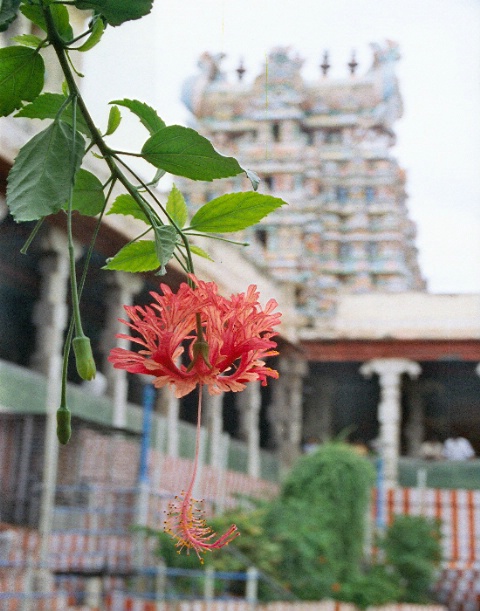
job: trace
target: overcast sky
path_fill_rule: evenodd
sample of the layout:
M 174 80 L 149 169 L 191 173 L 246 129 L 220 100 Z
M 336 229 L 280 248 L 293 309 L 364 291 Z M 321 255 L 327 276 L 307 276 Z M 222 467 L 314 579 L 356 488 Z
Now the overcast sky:
M 370 43 L 390 39 L 399 43 L 402 56 L 397 71 L 404 103 L 404 116 L 396 125 L 398 140 L 393 152 L 407 172 L 408 205 L 411 217 L 417 224 L 421 267 L 430 291 L 438 293 L 480 292 L 480 0 L 255 0 L 155 0 L 153 13 L 142 20 L 106 30 L 105 43 L 85 56 L 86 97 L 97 100 L 99 120 L 106 115 L 102 105 L 115 98 L 135 97 L 153 105 L 166 122 L 185 124 L 191 120 L 179 99 L 182 82 L 195 71 L 198 58 L 203 51 L 226 53 L 225 68 L 234 70 L 242 57 L 247 70 L 246 79 L 253 79 L 261 71 L 267 54 L 275 46 L 290 46 L 305 59 L 303 74 L 306 79 L 317 79 L 323 51 L 329 49 L 332 76 L 345 75 L 352 50 L 356 51 L 360 74 L 368 69 L 371 62 Z M 114 51 L 120 47 L 123 51 L 121 60 Z M 93 71 L 93 62 L 102 69 Z

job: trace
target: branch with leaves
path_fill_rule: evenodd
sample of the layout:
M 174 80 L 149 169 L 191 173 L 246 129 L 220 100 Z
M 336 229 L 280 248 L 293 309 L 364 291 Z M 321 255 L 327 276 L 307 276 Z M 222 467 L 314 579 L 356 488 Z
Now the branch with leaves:
M 280 199 L 256 193 L 259 181 L 255 173 L 241 166 L 235 158 L 221 155 L 208 140 L 193 129 L 177 125 L 166 125 L 153 107 L 134 99 L 112 100 L 107 126 L 103 131 L 94 122 L 75 79 L 82 76 L 75 67 L 75 54 L 87 52 L 101 42 L 105 29 L 145 17 L 152 10 L 153 0 L 4 0 L 0 4 L 0 31 L 5 32 L 20 14 L 42 35 L 24 34 L 11 38 L 12 45 L 0 49 L 0 115 L 45 120 L 50 123 L 20 149 L 8 178 L 7 204 L 15 222 L 38 221 L 22 252 L 26 252 L 44 218 L 58 214 L 67 215 L 73 318 L 64 349 L 64 370 L 58 434 L 61 443 L 66 443 L 70 436 L 70 414 L 66 402 L 66 366 L 70 349 L 73 344 L 79 376 L 90 381 L 96 374 L 89 340 L 82 331 L 80 297 L 88 262 L 80 286 L 76 284 L 72 233 L 73 211 L 98 218 L 98 228 L 104 214 L 130 215 L 146 224 L 144 230 L 106 262 L 105 269 L 129 272 L 153 272 L 163 276 L 167 271 L 167 264 L 174 258 L 187 274 L 194 274 L 193 254 L 208 258 L 208 253 L 191 243 L 191 238 L 201 235 L 224 240 L 218 234 L 240 231 L 258 222 L 266 215 L 285 203 Z M 182 194 L 174 185 L 165 203 L 156 190 L 157 182 L 167 173 L 198 181 L 209 181 L 244 174 L 250 179 L 253 191 L 226 194 L 207 202 L 189 221 L 187 207 Z M 107 140 L 121 125 L 121 109 L 126 109 L 138 118 L 149 134 L 140 151 L 129 152 L 112 149 Z M 53 49 L 64 78 L 61 92 L 44 92 L 45 63 L 41 53 L 49 46 Z M 142 179 L 127 163 L 130 156 L 142 158 L 156 170 L 150 182 Z M 94 155 L 104 161 L 108 178 L 103 180 L 82 166 L 89 155 Z M 84 30 L 75 33 L 71 23 L 71 10 L 85 11 Z M 111 201 L 113 189 L 120 186 L 124 192 Z M 190 287 L 195 288 L 189 275 Z

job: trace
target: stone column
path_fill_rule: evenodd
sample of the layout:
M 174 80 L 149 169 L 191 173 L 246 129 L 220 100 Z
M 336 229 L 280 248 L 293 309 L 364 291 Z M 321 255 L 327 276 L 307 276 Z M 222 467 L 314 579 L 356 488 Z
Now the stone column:
M 246 441 L 248 449 L 248 474 L 254 477 L 260 477 L 260 428 L 261 391 L 260 382 L 257 381 L 248 383 L 244 391 L 237 393 L 236 400 L 240 417 L 241 429 L 241 436 Z
M 41 491 L 39 524 L 40 540 L 39 571 L 35 578 L 48 589 L 51 577 L 45 569 L 48 555 L 57 477 L 58 455 L 58 445 L 56 437 L 56 411 L 60 404 L 64 333 L 67 325 L 68 313 L 67 299 L 68 289 L 69 263 L 67 241 L 63 233 L 54 229 L 49 232 L 42 244 L 44 251 L 40 264 L 41 278 L 40 299 L 35 305 L 33 317 L 36 328 L 36 347 L 32 359 L 32 367 L 47 377 L 47 387 L 45 411 L 46 416 L 42 487 Z
M 381 394 L 378 409 L 378 418 L 380 425 L 380 450 L 384 463 L 385 486 L 391 488 L 397 484 L 398 470 L 398 459 L 400 452 L 401 399 L 401 375 L 406 374 L 415 379 L 422 372 L 418 363 L 405 359 L 375 359 L 364 364 L 360 369 L 361 374 L 368 378 L 374 374 L 378 374 Z
M 102 334 L 101 345 L 104 356 L 104 369 L 107 380 L 109 394 L 112 398 L 114 404 L 113 413 L 113 426 L 119 428 L 125 427 L 126 421 L 126 409 L 128 390 L 128 383 L 127 372 L 122 369 L 115 369 L 107 360 L 111 349 L 116 346 L 129 349 L 130 342 L 125 339 L 116 339 L 116 333 L 128 333 L 128 329 L 117 319 L 121 318 L 127 319 L 123 306 L 132 304 L 134 295 L 142 289 L 142 281 L 134 275 L 120 272 L 112 272 L 108 279 L 110 285 L 107 295 L 107 308 L 105 329 Z
M 220 469 L 223 467 L 222 437 L 223 429 L 223 393 L 216 395 L 210 395 L 205 387 L 203 390 L 203 401 L 205 408 L 205 414 L 209 439 L 209 452 L 208 461 L 211 466 Z
M 302 434 L 302 396 L 303 378 L 308 370 L 305 362 L 292 358 L 279 358 L 279 380 L 272 382 L 273 400 L 269 407 L 269 417 L 274 433 L 275 446 L 283 469 L 289 469 L 300 453 Z

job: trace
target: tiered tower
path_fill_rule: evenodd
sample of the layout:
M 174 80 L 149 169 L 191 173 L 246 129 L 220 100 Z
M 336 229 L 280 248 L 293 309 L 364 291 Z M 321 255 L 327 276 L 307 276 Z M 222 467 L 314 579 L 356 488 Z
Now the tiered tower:
M 195 117 L 197 129 L 209 137 L 222 153 L 236 156 L 243 165 L 258 172 L 262 179 L 260 191 L 283 198 L 287 204 L 244 235 L 251 244 L 245 253 L 267 267 L 278 278 L 296 283 L 297 306 L 306 326 L 313 327 L 332 312 L 337 294 L 349 292 L 423 290 L 425 286 L 420 274 L 414 242 L 415 228 L 407 213 L 404 172 L 389 152 L 396 141 L 392 126 L 403 112 L 394 66 L 399 57 L 396 44 L 389 42 L 383 46 L 373 45 L 373 66 L 362 76 L 357 75 L 357 65 L 354 56 L 348 65 L 350 75 L 341 79 L 329 77 L 328 54 L 324 55 L 319 78 L 314 82 L 305 82 L 301 75 L 302 60 L 285 48 L 276 48 L 270 54 L 264 70 L 250 85 L 243 78 L 245 70 L 240 66 L 235 79 L 229 80 L 221 68 L 222 56 L 203 55 L 199 62 L 200 74 L 189 79 L 184 85 L 183 100 Z M 223 182 L 189 184 L 187 195 L 193 210 L 225 189 Z M 236 178 L 226 187 L 229 191 L 248 187 L 246 179 Z

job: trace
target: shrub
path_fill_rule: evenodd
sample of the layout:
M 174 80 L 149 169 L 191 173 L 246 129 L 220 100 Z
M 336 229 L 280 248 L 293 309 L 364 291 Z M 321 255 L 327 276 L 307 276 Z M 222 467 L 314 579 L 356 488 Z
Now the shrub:
M 436 568 L 441 559 L 440 526 L 438 521 L 421 516 L 397 516 L 387 531 L 382 546 L 385 552 L 385 562 L 395 570 L 402 590 L 402 602 L 420 603 L 429 602 L 429 594 Z
M 279 576 L 299 598 L 310 600 L 330 597 L 337 591 L 338 584 L 354 579 L 360 572 L 364 542 L 365 523 L 370 491 L 374 478 L 373 468 L 367 460 L 361 457 L 346 444 L 335 442 L 320 446 L 318 450 L 300 458 L 285 481 L 278 499 L 274 501 L 265 516 L 265 529 L 270 538 L 281 546 L 282 562 L 278 569 Z

